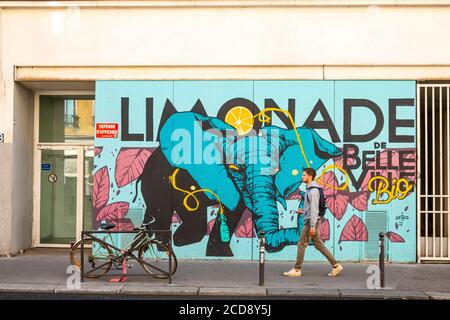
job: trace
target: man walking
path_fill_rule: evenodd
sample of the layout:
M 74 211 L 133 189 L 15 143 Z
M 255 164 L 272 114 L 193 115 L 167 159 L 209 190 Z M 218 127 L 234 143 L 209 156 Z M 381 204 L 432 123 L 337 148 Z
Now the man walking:
M 302 181 L 307 185 L 306 189 L 303 210 L 298 208 L 297 213 L 304 213 L 304 225 L 298 244 L 298 250 L 296 263 L 294 268 L 289 271 L 284 272 L 284 276 L 288 276 L 293 277 L 302 275 L 301 268 L 303 263 L 305 251 L 309 243 L 311 237 L 315 247 L 315 248 L 325 256 L 332 266 L 332 271 L 328 274 L 331 278 L 337 276 L 343 269 L 342 265 L 337 262 L 329 250 L 325 246 L 320 236 L 321 215 L 319 214 L 321 210 L 320 206 L 321 199 L 322 187 L 314 180 L 316 175 L 315 169 L 309 168 L 303 169 Z M 323 212 L 326 208 L 322 208 Z

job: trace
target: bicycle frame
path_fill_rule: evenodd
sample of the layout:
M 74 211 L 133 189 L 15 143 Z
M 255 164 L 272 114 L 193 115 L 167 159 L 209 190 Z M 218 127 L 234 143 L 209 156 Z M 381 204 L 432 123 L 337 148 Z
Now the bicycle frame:
M 114 254 L 113 260 L 114 264 L 118 258 L 129 257 L 158 271 L 167 274 L 169 283 L 170 285 L 172 282 L 172 255 L 169 253 L 169 266 L 167 272 L 141 259 L 132 252 L 139 248 L 148 241 L 157 241 L 151 239 L 147 233 L 151 232 L 155 234 L 160 233 L 164 233 L 169 234 L 169 239 L 168 248 L 172 251 L 172 230 L 153 230 L 147 231 L 143 230 L 123 231 L 112 231 L 100 230 L 98 231 L 81 231 L 81 249 L 80 266 L 81 282 L 84 282 L 85 278 L 84 267 L 84 245 L 85 236 L 88 236 L 95 240 L 100 241 L 105 243 L 118 254 Z M 108 234 L 110 239 L 112 240 L 111 234 L 126 234 L 128 233 L 136 233 L 138 236 L 134 238 L 131 242 L 121 249 L 114 244 L 110 244 L 103 239 L 95 236 L 94 234 Z M 94 268 L 91 272 L 96 270 L 103 266 L 102 264 L 98 267 Z
M 132 252 L 139 249 L 144 243 L 151 240 L 151 239 L 146 231 L 142 230 L 137 230 L 137 236 L 120 250 L 118 252 L 122 255 L 122 251 L 131 252 Z M 115 248 L 119 246 L 115 244 L 115 243 L 110 231 L 107 235 L 108 239 L 109 237 L 110 242 L 106 241 L 106 237 L 103 238 L 102 241 L 109 245 L 114 251 L 118 251 Z

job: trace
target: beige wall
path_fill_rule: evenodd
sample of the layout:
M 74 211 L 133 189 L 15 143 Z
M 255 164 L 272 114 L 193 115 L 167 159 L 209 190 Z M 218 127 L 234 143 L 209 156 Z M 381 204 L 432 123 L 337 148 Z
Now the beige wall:
M 15 84 L 14 93 L 14 122 L 13 143 L 12 188 L 12 208 L 11 227 L 12 241 L 10 247 L 10 252 L 17 252 L 25 248 L 30 247 L 32 235 L 32 217 L 33 191 L 31 187 L 33 183 L 33 122 L 34 118 L 33 105 L 33 95 L 30 91 L 19 84 Z
M 28 196 L 31 192 L 30 171 L 23 169 L 30 165 L 32 140 L 29 126 L 32 108 L 29 92 L 15 84 L 14 80 L 31 80 L 38 74 L 41 80 L 75 79 L 86 80 L 121 78 L 261 78 L 362 79 L 369 78 L 450 79 L 450 1 L 322 1 L 246 1 L 242 2 L 213 0 L 201 1 L 148 1 L 8 2 L 0 3 L 0 75 L 0 132 L 5 133 L 6 141 L 0 148 L 0 161 L 2 168 L 0 175 L 0 220 L 6 231 L 0 228 L 0 254 L 16 251 L 29 245 L 29 238 L 18 238 L 15 234 L 30 231 L 21 224 L 27 224 L 30 212 L 29 201 L 17 202 L 17 192 L 23 189 Z M 45 66 L 49 68 L 26 68 L 24 73 L 14 76 L 15 66 Z M 82 7 L 69 10 L 64 6 L 75 4 Z M 20 211 L 20 218 L 11 218 Z M 19 144 L 13 149 L 10 143 Z M 8 229 L 15 232 L 11 237 Z M 380 7 L 373 3 L 384 3 Z M 11 239 L 10 245 L 3 244 Z
M 104 1 L 52 2 L 55 8 L 43 5 L 35 7 L 8 7 L 3 10 L 3 42 L 9 45 L 3 49 L 3 67 L 7 76 L 12 78 L 13 66 L 83 66 L 86 73 L 72 67 L 76 80 L 105 78 L 109 79 L 194 78 L 241 78 L 372 79 L 446 79 L 450 78 L 450 44 L 447 40 L 450 29 L 450 0 L 333 1 L 318 0 L 276 1 L 259 0 L 249 1 L 201 0 L 196 1 Z M 49 68 L 38 76 L 47 80 L 72 76 L 64 69 Z M 65 7 L 63 3 L 81 5 L 77 9 Z M 235 4 L 251 3 L 247 8 Z M 111 4 L 124 6 L 115 9 Z M 116 70 L 110 66 L 127 68 Z
M 3 42 L 9 45 L 3 49 L 3 63 L 6 68 L 16 65 L 179 65 L 302 65 L 445 64 L 449 64 L 450 44 L 446 40 L 450 26 L 450 7 L 367 7 L 236 8 L 208 8 L 200 9 L 186 8 L 102 9 L 82 8 L 71 16 L 66 9 L 3 9 Z

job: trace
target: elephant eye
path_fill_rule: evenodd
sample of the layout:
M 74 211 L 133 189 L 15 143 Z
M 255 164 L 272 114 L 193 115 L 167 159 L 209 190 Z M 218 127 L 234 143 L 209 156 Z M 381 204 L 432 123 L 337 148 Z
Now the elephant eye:
M 297 169 L 293 169 L 292 171 L 292 175 L 295 176 L 299 175 L 298 174 L 298 170 Z

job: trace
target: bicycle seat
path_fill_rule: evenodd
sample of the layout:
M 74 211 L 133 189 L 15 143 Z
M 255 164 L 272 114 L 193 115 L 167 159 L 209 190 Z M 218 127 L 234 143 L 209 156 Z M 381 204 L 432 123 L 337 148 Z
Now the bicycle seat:
M 147 218 L 148 221 L 144 223 L 142 224 L 146 226 L 147 226 L 154 223 L 156 220 L 156 218 L 152 216 L 149 216 L 148 220 Z
M 104 223 L 100 225 L 100 227 L 101 229 L 107 231 L 105 230 L 109 230 L 112 229 L 116 227 L 116 225 L 111 223 Z
M 143 230 L 148 230 L 150 229 L 150 225 L 156 221 L 156 220 L 157 219 L 152 216 L 150 216 L 148 220 L 148 222 L 144 223 L 141 224 L 141 227 L 136 227 L 132 230 L 136 231 Z

